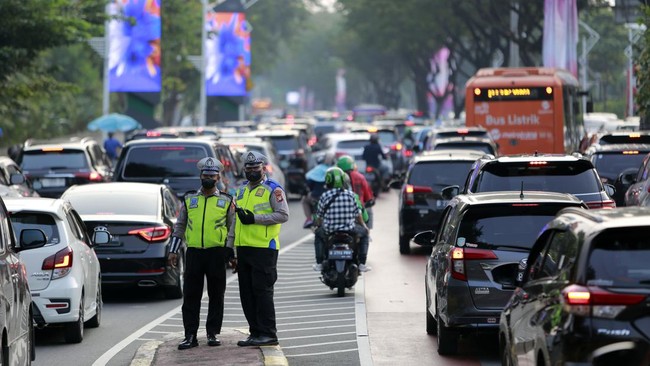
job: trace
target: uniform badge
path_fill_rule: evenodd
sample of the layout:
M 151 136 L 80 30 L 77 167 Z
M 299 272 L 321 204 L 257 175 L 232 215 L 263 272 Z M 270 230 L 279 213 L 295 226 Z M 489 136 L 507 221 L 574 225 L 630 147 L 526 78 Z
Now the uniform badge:
M 198 197 L 192 197 L 190 200 L 190 204 L 189 208 L 197 208 L 198 206 Z
M 226 201 L 223 199 L 218 199 L 217 202 L 217 207 L 221 207 L 221 208 L 225 207 Z
M 265 189 L 260 187 L 256 191 L 255 196 L 260 197 L 262 197 L 264 193 Z
M 256 162 L 257 158 L 253 152 L 249 152 L 246 158 L 246 163 L 251 164 L 257 163 Z
M 283 199 L 282 191 L 278 189 L 274 192 L 275 196 L 276 202 L 283 202 L 284 197 Z

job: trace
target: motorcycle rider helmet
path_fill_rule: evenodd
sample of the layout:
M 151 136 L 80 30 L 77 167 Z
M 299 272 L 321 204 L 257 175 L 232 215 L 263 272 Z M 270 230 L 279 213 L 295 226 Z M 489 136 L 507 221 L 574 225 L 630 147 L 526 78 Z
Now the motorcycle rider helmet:
M 351 180 L 348 174 L 346 172 L 343 177 L 343 189 L 350 190 L 351 190 Z
M 337 163 L 337 167 L 341 168 L 344 172 L 350 171 L 354 169 L 355 165 L 355 162 L 353 158 L 349 155 L 343 155 L 338 159 Z
M 379 138 L 377 134 L 375 133 L 374 133 L 370 135 L 370 142 L 373 143 L 377 143 L 379 142 Z
M 338 167 L 332 167 L 327 169 L 325 179 L 325 183 L 327 187 L 331 189 L 334 188 L 343 188 L 345 172 Z

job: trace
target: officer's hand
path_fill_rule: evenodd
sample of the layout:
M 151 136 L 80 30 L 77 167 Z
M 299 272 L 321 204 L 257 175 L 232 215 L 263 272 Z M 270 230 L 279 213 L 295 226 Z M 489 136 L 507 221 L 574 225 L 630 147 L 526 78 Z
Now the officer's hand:
M 168 264 L 173 268 L 175 268 L 177 264 L 177 260 L 178 256 L 177 253 L 169 253 L 168 258 Z
M 241 208 L 237 208 L 236 212 L 242 224 L 247 225 L 256 223 L 255 222 L 254 214 L 252 211 L 245 209 Z

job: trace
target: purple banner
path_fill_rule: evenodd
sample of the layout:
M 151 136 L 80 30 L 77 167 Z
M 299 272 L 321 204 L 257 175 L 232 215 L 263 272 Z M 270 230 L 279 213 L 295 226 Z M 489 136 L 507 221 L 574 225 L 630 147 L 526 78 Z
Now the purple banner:
M 109 14 L 113 17 L 109 24 L 109 91 L 114 92 L 161 92 L 161 21 L 160 0 L 112 0 L 109 4 Z

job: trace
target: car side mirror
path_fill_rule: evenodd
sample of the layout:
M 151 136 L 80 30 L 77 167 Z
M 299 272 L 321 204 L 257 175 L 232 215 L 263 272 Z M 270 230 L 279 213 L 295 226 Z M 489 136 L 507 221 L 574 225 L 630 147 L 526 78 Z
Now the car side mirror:
M 616 191 L 615 187 L 613 185 L 609 184 L 604 184 L 604 188 L 609 197 L 613 197 Z
M 93 245 L 104 245 L 110 243 L 112 237 L 110 233 L 105 227 L 99 226 L 95 228 L 92 237 L 92 241 Z
M 413 237 L 413 241 L 417 244 L 423 246 L 433 246 L 432 242 L 435 237 L 435 232 L 431 230 L 421 232 L 417 234 Z
M 629 168 L 625 170 L 617 177 L 617 183 L 624 184 L 622 185 L 628 186 L 633 184 L 636 183 L 636 177 L 638 170 L 639 169 L 633 168 Z
M 404 183 L 400 180 L 392 180 L 394 181 L 390 182 L 389 187 L 392 189 L 401 189 L 403 184 Z
M 10 175 L 10 183 L 13 185 L 17 185 L 24 184 L 26 181 L 26 179 L 24 175 L 19 173 L 14 173 Z
M 460 191 L 460 186 L 456 185 L 451 185 L 453 186 L 448 186 L 442 189 L 441 192 L 442 199 L 449 200 L 458 195 Z
M 20 234 L 20 246 L 19 250 L 26 250 L 38 248 L 42 247 L 46 244 L 47 240 L 45 233 L 40 229 L 23 229 Z

